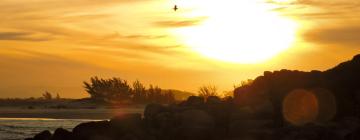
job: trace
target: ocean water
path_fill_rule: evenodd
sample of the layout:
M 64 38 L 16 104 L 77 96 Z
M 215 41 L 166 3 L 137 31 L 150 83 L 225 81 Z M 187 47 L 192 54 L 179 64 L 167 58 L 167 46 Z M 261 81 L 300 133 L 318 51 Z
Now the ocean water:
M 53 133 L 56 129 L 61 127 L 62 128 L 69 130 L 71 130 L 77 125 L 84 122 L 95 121 L 97 120 L 72 119 L 56 119 L 36 118 L 0 118 L 0 140 L 22 140 L 25 138 L 32 137 L 36 134 L 45 130 L 49 130 Z

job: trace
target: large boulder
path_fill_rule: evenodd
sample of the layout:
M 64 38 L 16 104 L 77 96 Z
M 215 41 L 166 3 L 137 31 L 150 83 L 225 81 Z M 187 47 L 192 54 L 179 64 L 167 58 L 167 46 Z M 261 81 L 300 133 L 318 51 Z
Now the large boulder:
M 94 138 L 102 137 L 100 138 L 108 137 L 110 136 L 109 132 L 110 128 L 110 124 L 109 121 L 99 121 L 97 122 L 89 122 L 80 124 L 74 128 L 72 132 L 73 132 L 74 138 L 77 140 L 94 140 Z
M 129 131 L 140 128 L 142 123 L 142 118 L 141 114 L 137 113 L 133 113 L 135 114 L 127 114 L 121 115 L 114 117 L 110 120 L 110 127 L 117 130 L 118 131 L 126 132 Z
M 146 106 L 144 113 L 145 128 L 147 132 L 150 136 L 149 135 L 147 139 L 152 136 L 154 138 L 159 140 L 174 139 L 172 136 L 177 136 L 175 135 L 174 134 L 174 128 L 176 128 L 175 123 L 175 117 L 174 112 L 179 109 L 175 106 L 170 107 L 166 107 L 162 105 L 158 104 L 150 104 Z
M 206 110 L 213 118 L 214 119 L 216 128 L 215 128 L 217 133 L 220 134 L 217 136 L 221 137 L 227 133 L 228 131 L 228 127 L 231 109 L 226 103 L 222 102 L 220 98 L 216 96 L 210 96 L 207 98 L 206 105 Z
M 170 129 L 176 125 L 176 119 L 174 113 L 170 112 L 164 112 L 157 114 L 155 118 L 156 127 L 155 125 L 155 127 L 163 129 Z
M 144 112 L 144 116 L 145 120 L 151 121 L 156 118 L 155 117 L 155 116 L 160 113 L 163 112 L 165 112 L 167 110 L 166 107 L 162 106 L 164 105 L 158 104 L 150 104 L 146 106 Z
M 360 138 L 360 128 L 359 128 L 353 132 L 348 134 L 345 136 L 345 140 L 359 140 Z
M 218 104 L 222 103 L 221 99 L 217 96 L 209 96 L 206 101 L 207 104 Z
M 201 107 L 203 106 L 205 102 L 204 103 L 204 99 L 203 97 L 195 96 L 190 96 L 184 103 L 185 106 L 194 107 L 198 107 L 196 108 Z
M 163 112 L 158 114 L 157 114 L 152 125 L 148 127 L 148 131 L 153 135 L 159 140 L 167 140 L 171 139 L 172 140 L 176 139 L 177 135 L 177 119 L 175 113 L 171 112 Z
M 59 129 L 56 129 L 51 140 L 68 140 L 73 139 L 73 136 L 71 132 L 67 130 L 62 128 L 57 128 Z
M 205 140 L 210 139 L 215 126 L 215 123 L 212 117 L 206 112 L 202 110 L 187 110 L 181 113 L 180 114 L 179 131 L 179 135 L 185 139 L 190 140 Z
M 44 131 L 43 131 L 40 133 L 34 136 L 33 140 L 50 140 L 52 136 L 51 132 L 47 130 L 46 130 Z
M 110 120 L 110 126 L 112 135 L 117 139 L 130 139 L 128 140 L 137 139 L 142 139 L 146 137 L 146 135 L 143 130 L 143 123 L 141 114 L 137 113 L 133 113 L 135 114 L 128 114 L 120 115 L 115 117 Z

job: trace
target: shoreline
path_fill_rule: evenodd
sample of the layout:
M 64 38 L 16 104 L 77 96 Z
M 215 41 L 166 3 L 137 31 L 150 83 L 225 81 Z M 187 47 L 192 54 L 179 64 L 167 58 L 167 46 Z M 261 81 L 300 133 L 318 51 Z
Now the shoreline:
M 38 121 L 52 121 L 67 120 L 72 120 L 77 121 L 77 120 L 81 121 L 79 120 L 84 121 L 104 121 L 101 119 L 68 119 L 64 118 L 66 119 L 62 119 L 46 118 L 14 118 L 0 117 L 0 121 L 9 121 L 7 120 L 12 121 L 12 120 L 25 121 L 35 121 L 33 120 Z
M 142 107 L 137 107 L 135 108 L 129 107 L 125 108 L 109 109 L 102 108 L 98 109 L 33 109 L 11 108 L 0 108 L 0 118 L 19 118 L 19 119 L 23 118 L 32 119 L 30 118 L 47 119 L 79 119 L 100 120 L 104 120 L 109 119 L 115 116 L 124 114 L 133 113 L 141 113 L 142 115 L 144 108 Z

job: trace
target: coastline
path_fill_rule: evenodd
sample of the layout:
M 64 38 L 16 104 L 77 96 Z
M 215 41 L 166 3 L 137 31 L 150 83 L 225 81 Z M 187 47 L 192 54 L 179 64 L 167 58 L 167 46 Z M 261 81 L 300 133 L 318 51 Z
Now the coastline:
M 143 113 L 144 108 L 142 107 L 124 107 L 126 108 L 121 108 L 109 109 L 105 108 L 93 109 L 41 109 L 34 109 L 12 108 L 0 108 L 0 118 L 6 119 L 7 118 L 15 118 L 19 119 L 24 118 L 31 119 L 29 118 L 44 119 L 79 119 L 100 120 L 105 120 L 117 115 L 132 113 Z

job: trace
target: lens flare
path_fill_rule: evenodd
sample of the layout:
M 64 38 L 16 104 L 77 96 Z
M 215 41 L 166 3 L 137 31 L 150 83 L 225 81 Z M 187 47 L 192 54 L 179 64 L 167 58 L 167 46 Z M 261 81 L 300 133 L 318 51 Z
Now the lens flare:
M 297 125 L 303 125 L 308 123 L 313 122 L 317 119 L 319 108 L 317 97 L 312 93 L 308 91 L 301 89 L 297 89 L 288 94 L 285 98 L 283 102 L 283 114 L 285 119 L 292 124 Z

